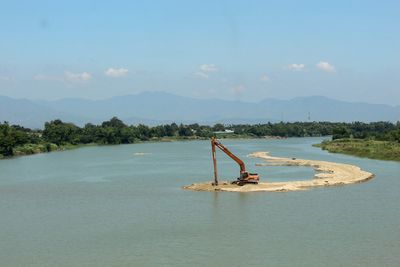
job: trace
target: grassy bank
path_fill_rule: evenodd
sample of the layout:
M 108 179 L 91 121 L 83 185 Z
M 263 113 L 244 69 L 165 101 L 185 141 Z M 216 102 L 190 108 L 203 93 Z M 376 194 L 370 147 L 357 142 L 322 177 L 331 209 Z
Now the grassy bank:
M 91 146 L 114 145 L 118 144 L 98 144 L 94 143 L 84 144 L 79 144 L 75 145 L 73 144 L 69 144 L 57 145 L 53 143 L 45 143 L 35 144 L 29 143 L 23 145 L 17 146 L 12 149 L 14 155 L 10 156 L 5 156 L 0 153 L 0 159 L 4 159 L 16 157 L 20 156 L 37 154 L 42 153 L 46 153 L 56 151 L 63 151 L 82 147 Z M 172 137 L 152 138 L 146 141 L 138 140 L 132 144 L 136 143 L 153 142 L 167 142 L 180 141 L 203 140 L 207 140 L 208 138 L 192 136 L 190 137 Z
M 45 143 L 35 144 L 30 143 L 22 145 L 13 148 L 13 155 L 7 157 L 0 154 L 0 159 L 11 158 L 19 156 L 30 155 L 42 153 L 46 153 L 56 151 L 62 151 L 81 147 L 90 146 L 115 145 L 118 144 L 96 144 L 98 143 L 80 144 L 75 145 L 73 144 L 69 144 L 57 145 L 53 143 Z M 135 140 L 132 144 L 138 143 L 155 142 L 165 142 L 184 141 L 205 140 L 209 140 L 209 137 L 191 136 L 177 136 L 169 137 L 154 137 L 147 140 Z M 218 138 L 223 139 L 227 138 L 230 139 L 248 139 L 257 138 L 259 137 L 249 135 L 229 134 L 223 134 L 221 135 L 217 135 Z
M 85 146 L 97 145 L 95 144 L 86 144 L 74 145 L 72 144 L 58 145 L 51 143 L 42 143 L 40 144 L 26 144 L 13 148 L 13 155 L 11 156 L 7 156 L 7 157 L 0 154 L 0 159 L 12 158 L 15 157 L 20 156 L 37 154 L 42 153 L 46 153 L 56 151 L 63 151 L 77 148 Z
M 396 142 L 386 141 L 366 140 L 360 139 L 337 139 L 332 141 L 324 141 L 320 144 L 314 146 L 316 146 L 333 153 L 340 153 L 362 157 L 374 159 L 400 161 L 400 143 Z

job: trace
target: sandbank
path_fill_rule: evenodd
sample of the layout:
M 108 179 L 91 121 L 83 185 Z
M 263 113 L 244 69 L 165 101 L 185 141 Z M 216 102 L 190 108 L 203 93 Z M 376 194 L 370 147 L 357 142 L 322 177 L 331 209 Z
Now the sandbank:
M 256 164 L 259 166 L 267 165 L 274 166 L 310 166 L 315 170 L 315 174 L 312 179 L 295 181 L 279 182 L 274 182 L 262 181 L 258 184 L 247 184 L 243 186 L 233 185 L 226 181 L 220 181 L 218 186 L 213 186 L 212 181 L 201 183 L 196 183 L 188 186 L 184 186 L 183 189 L 198 191 L 218 191 L 241 192 L 255 192 L 260 191 L 279 192 L 283 192 L 305 190 L 316 187 L 321 187 L 345 185 L 364 182 L 373 178 L 373 174 L 353 165 L 323 161 L 291 158 L 275 157 L 269 155 L 268 152 L 256 152 L 249 155 L 249 156 L 263 159 L 267 163 L 261 164 Z

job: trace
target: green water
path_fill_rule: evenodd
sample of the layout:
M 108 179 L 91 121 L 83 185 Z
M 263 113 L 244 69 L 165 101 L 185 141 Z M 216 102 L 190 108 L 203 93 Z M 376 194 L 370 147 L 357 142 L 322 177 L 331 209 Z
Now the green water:
M 374 179 L 366 183 L 347 186 L 317 189 L 301 192 L 279 193 L 216 193 L 183 191 L 180 186 L 212 179 L 212 167 L 209 141 L 157 143 L 82 148 L 69 151 L 36 155 L 0 161 L 0 266 L 10 267 L 27 266 L 219 266 L 400 266 L 400 164 L 328 153 L 310 146 L 321 138 L 304 138 L 281 140 L 224 140 L 224 144 L 246 161 L 249 170 L 260 173 L 263 181 L 278 181 L 302 179 L 312 176 L 314 171 L 305 167 L 255 167 L 261 160 L 244 157 L 249 153 L 256 151 L 270 151 L 273 155 L 333 161 L 354 164 L 377 175 Z M 238 166 L 219 152 L 218 157 L 220 177 L 229 179 L 237 176 Z M 138 157 L 138 152 L 149 153 Z

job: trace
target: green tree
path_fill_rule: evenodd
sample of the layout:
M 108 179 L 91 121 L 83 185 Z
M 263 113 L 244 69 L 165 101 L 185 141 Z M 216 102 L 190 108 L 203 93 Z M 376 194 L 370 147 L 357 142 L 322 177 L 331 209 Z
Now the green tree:
M 214 132 L 217 131 L 223 131 L 225 130 L 225 126 L 223 124 L 219 123 L 215 124 L 212 128 L 212 129 Z
M 59 145 L 68 144 L 68 143 L 73 144 L 78 144 L 80 141 L 80 128 L 75 125 L 71 123 L 65 123 L 58 119 L 53 121 L 45 123 L 45 128 L 42 135 L 45 141 Z
M 124 128 L 128 126 L 124 124 L 121 120 L 116 117 L 114 117 L 112 118 L 108 121 L 104 121 L 101 126 L 104 127 L 120 128 Z
M 179 136 L 188 137 L 188 136 L 192 136 L 193 134 L 192 130 L 189 127 L 182 124 L 180 124 L 178 131 Z

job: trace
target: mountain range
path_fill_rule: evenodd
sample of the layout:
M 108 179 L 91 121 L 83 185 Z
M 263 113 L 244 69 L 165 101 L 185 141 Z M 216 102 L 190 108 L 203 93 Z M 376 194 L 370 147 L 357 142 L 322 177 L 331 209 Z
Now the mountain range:
M 261 123 L 283 121 L 341 121 L 345 122 L 358 121 L 368 122 L 373 121 L 400 121 L 400 106 L 392 106 L 383 104 L 355 103 L 336 100 L 320 96 L 299 97 L 288 100 L 283 100 L 268 98 L 255 103 L 240 101 L 232 101 L 217 99 L 198 99 L 176 95 L 164 92 L 144 92 L 134 95 L 118 96 L 101 100 L 91 100 L 79 98 L 66 98 L 52 101 L 44 100 L 38 100 L 16 99 L 0 95 L 0 120 L 32 128 L 43 128 L 44 122 L 59 118 L 64 121 L 72 122 L 81 126 L 88 122 L 98 123 L 116 116 L 128 124 L 137 124 L 141 123 L 149 125 L 161 124 L 174 122 L 179 123 L 195 123 L 206 124 L 223 123 L 227 124 L 234 123 Z

